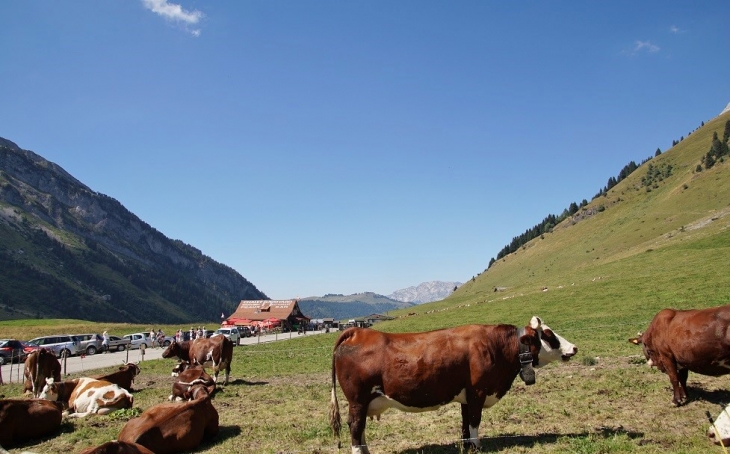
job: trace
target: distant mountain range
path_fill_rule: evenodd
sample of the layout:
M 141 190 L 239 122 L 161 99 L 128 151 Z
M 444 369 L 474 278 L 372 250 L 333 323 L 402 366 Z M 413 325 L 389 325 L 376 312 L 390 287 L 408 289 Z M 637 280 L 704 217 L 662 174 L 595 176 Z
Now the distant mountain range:
M 333 294 L 329 294 L 319 297 L 310 297 L 299 299 L 299 306 L 303 313 L 309 317 L 314 319 L 327 318 L 332 318 L 340 320 L 367 316 L 375 313 L 382 314 L 387 314 L 388 311 L 414 306 L 413 303 L 394 300 L 382 295 L 376 294 L 372 292 L 366 292 L 351 295 Z
M 28 150 L 23 150 L 11 141 L 0 138 L 0 319 L 39 318 L 74 318 L 94 321 L 154 323 L 196 322 L 217 320 L 221 312 L 231 313 L 242 299 L 268 299 L 266 295 L 233 269 L 206 256 L 199 250 L 178 240 L 170 239 L 134 215 L 115 199 L 92 190 L 57 165 Z
M 337 294 L 329 294 L 319 297 L 307 297 L 299 300 L 299 305 L 304 314 L 314 319 L 329 318 L 340 320 L 362 317 L 377 313 L 383 315 L 392 310 L 410 307 L 424 303 L 443 299 L 452 293 L 462 283 L 456 282 L 431 281 L 422 283 L 417 286 L 395 291 L 391 295 L 385 296 L 371 292 L 367 292 L 349 295 Z
M 417 286 L 410 287 L 395 291 L 387 297 L 397 301 L 408 302 L 419 304 L 441 300 L 447 297 L 457 288 L 463 284 L 458 282 L 431 281 L 422 283 Z

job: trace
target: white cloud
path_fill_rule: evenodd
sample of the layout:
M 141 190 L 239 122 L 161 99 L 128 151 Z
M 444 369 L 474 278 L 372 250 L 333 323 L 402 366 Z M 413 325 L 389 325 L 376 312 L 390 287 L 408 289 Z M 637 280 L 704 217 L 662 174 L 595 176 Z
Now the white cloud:
M 685 31 L 674 25 L 671 25 L 669 30 L 670 30 L 671 33 L 676 34 L 680 34 L 685 32 Z
M 185 26 L 187 31 L 197 37 L 201 33 L 200 29 L 189 29 L 186 27 L 199 23 L 204 16 L 203 12 L 196 10 L 190 11 L 183 9 L 182 5 L 168 2 L 168 0 L 141 0 L 145 8 L 146 8 L 168 20 L 175 22 L 181 23 Z
M 660 47 L 648 41 L 636 41 L 636 43 L 632 53 L 635 54 L 644 51 L 651 53 L 655 53 L 659 51 Z

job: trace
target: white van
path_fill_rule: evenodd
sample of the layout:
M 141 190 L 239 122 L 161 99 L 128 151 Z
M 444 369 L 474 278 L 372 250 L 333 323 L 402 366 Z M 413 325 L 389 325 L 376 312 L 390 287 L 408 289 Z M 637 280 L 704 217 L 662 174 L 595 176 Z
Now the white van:
M 238 328 L 234 326 L 235 327 L 222 327 L 215 331 L 214 335 L 223 335 L 229 339 L 233 342 L 234 346 L 239 344 L 240 334 Z

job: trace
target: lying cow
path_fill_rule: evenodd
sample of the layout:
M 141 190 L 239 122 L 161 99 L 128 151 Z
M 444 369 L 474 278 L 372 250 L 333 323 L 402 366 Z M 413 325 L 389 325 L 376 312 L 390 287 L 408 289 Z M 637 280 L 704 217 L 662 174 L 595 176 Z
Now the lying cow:
M 127 422 L 117 437 L 120 442 L 137 443 L 144 446 L 157 454 L 162 454 L 193 451 L 203 440 L 208 439 L 216 435 L 219 430 L 219 417 L 205 386 L 197 384 L 191 391 L 194 400 L 181 403 L 174 402 L 157 404 L 147 409 L 142 415 Z
M 111 441 L 99 446 L 88 448 L 80 452 L 80 454 L 156 454 L 143 446 L 135 443 L 131 443 L 116 441 Z
M 713 443 L 717 445 L 730 446 L 730 405 L 727 405 L 722 411 L 709 428 L 707 432 L 707 435 Z
M 61 381 L 61 365 L 53 352 L 43 348 L 29 354 L 25 362 L 24 371 L 25 382 L 24 385 L 24 393 L 30 393 L 37 398 L 40 394 L 45 383 L 46 378 L 52 378 L 57 381 Z
M 214 374 L 214 379 L 217 383 L 218 372 L 224 369 L 226 374 L 224 384 L 228 383 L 233 352 L 233 344 L 231 340 L 224 336 L 220 335 L 209 338 L 198 338 L 192 341 L 187 341 L 179 342 L 173 341 L 162 354 L 162 358 L 170 358 L 177 357 L 183 361 L 188 361 L 193 365 L 200 365 L 213 368 Z
M 340 335 L 335 345 L 332 359 L 331 426 L 338 439 L 341 425 L 336 390 L 337 380 L 349 404 L 349 423 L 353 454 L 369 454 L 364 435 L 366 417 L 378 417 L 390 407 L 409 412 L 419 412 L 433 410 L 452 402 L 461 403 L 462 425 L 462 438 L 479 448 L 478 429 L 481 421 L 482 409 L 492 407 L 507 393 L 518 374 L 529 384 L 534 383 L 534 367 L 540 367 L 559 359 L 567 360 L 578 352 L 575 346 L 556 334 L 537 317 L 532 317 L 529 325 L 523 328 L 510 325 L 471 325 L 420 333 L 386 333 L 364 328 L 349 328 Z
M 657 313 L 644 333 L 629 341 L 639 346 L 643 343 L 643 352 L 649 366 L 654 366 L 668 375 L 673 388 L 673 405 L 679 406 L 687 402 L 686 386 L 689 371 L 710 376 L 720 376 L 730 373 L 730 332 L 727 328 L 730 324 L 730 305 L 698 310 L 682 310 L 664 309 Z
M 62 407 L 59 403 L 36 399 L 31 400 L 23 399 L 0 399 L 0 444 L 7 446 L 14 443 L 38 438 L 49 435 L 57 431 L 60 427 L 62 419 Z
M 132 383 L 134 382 L 134 378 L 140 373 L 140 369 L 136 363 L 128 363 L 120 367 L 117 371 L 107 374 L 94 376 L 95 379 L 109 382 L 115 384 L 124 389 L 130 392 L 132 391 Z
M 129 392 L 115 384 L 87 377 L 64 381 L 56 383 L 52 378 L 48 379 L 40 397 L 47 400 L 63 402 L 67 407 L 71 417 L 83 417 L 93 413 L 100 414 L 107 414 L 113 411 L 125 408 L 131 408 L 133 404 L 133 397 Z
M 172 384 L 172 393 L 169 397 L 170 401 L 176 401 L 181 400 L 185 401 L 192 400 L 192 388 L 197 385 L 201 385 L 205 386 L 208 394 L 212 396 L 216 388 L 216 384 L 213 378 L 206 372 L 202 366 L 193 366 L 179 373 L 177 380 Z

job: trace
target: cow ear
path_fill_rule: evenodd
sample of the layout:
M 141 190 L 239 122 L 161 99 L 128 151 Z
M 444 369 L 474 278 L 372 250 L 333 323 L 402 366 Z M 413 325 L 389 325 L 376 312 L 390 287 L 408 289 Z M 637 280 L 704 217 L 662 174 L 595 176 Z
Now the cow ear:
M 642 344 L 642 341 L 640 337 L 636 337 L 638 338 L 631 338 L 630 337 L 629 342 L 635 345 L 639 345 Z
M 535 316 L 533 316 L 530 322 L 530 327 L 531 327 L 536 330 L 540 328 L 542 325 L 542 321 L 539 317 Z
M 525 327 L 525 334 L 520 337 L 519 342 L 524 345 L 528 346 L 534 343 L 533 339 L 537 336 L 535 331 L 529 327 Z

